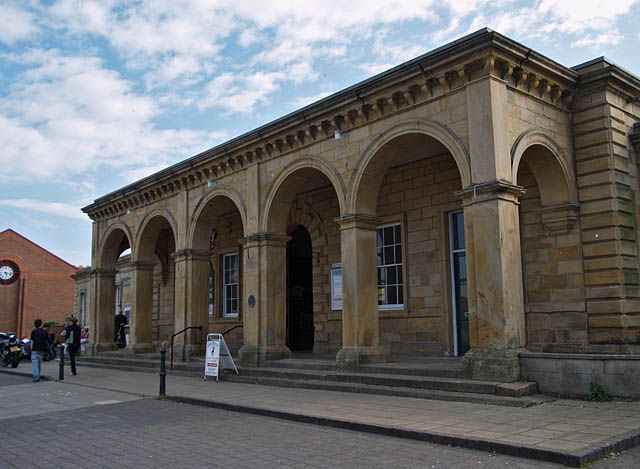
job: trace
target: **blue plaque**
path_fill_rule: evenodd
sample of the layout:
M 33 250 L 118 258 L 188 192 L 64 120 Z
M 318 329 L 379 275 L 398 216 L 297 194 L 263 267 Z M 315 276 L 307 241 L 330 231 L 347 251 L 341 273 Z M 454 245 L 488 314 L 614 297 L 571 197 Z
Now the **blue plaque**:
M 248 298 L 248 305 L 251 309 L 252 308 L 255 306 L 256 301 L 254 295 L 250 295 Z

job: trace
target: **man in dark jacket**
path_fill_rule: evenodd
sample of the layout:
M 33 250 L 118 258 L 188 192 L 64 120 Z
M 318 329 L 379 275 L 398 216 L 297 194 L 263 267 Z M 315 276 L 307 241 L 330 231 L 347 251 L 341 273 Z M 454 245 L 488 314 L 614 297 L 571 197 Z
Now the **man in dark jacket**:
M 42 357 L 43 359 L 43 353 L 47 351 L 48 347 L 48 336 L 47 331 L 42 328 L 42 322 L 39 318 L 34 321 L 35 328 L 31 334 L 31 351 L 32 371 L 33 381 L 37 383 L 40 379 Z
M 66 339 L 65 343 L 67 347 L 67 351 L 69 355 L 72 375 L 76 375 L 76 356 L 80 346 L 81 334 L 81 330 L 77 323 L 79 321 L 75 318 L 71 318 L 70 323 L 65 330 L 65 335 Z
M 120 312 L 115 316 L 114 326 L 115 332 L 114 342 L 116 342 L 120 348 L 126 346 L 125 331 L 124 327 L 128 324 L 128 318 L 124 315 L 122 311 L 118 311 Z

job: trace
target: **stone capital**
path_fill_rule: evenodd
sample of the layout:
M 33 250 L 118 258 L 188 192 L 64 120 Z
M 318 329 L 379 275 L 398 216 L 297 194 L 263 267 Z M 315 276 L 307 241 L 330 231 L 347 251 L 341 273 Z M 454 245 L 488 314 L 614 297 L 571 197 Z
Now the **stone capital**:
M 153 271 L 155 267 L 155 263 L 144 261 L 134 261 L 129 265 L 131 265 L 131 269 L 135 271 Z
M 291 237 L 281 233 L 277 233 L 259 232 L 240 239 L 239 241 L 244 247 L 248 248 L 267 245 L 268 246 L 285 247 Z
M 171 255 L 174 258 L 175 262 L 182 262 L 196 260 L 209 261 L 211 255 L 208 251 L 202 250 L 186 249 L 176 251 L 176 252 Z
M 115 277 L 116 273 L 116 270 L 108 269 L 96 268 L 91 270 L 90 275 L 92 277 L 101 277 L 106 278 L 111 277 Z
M 463 199 L 463 206 L 471 205 L 482 202 L 499 199 L 512 202 L 518 205 L 520 196 L 525 194 L 525 190 L 522 186 L 516 185 L 506 181 L 500 180 L 496 180 L 480 183 L 475 183 L 454 193 L 455 196 Z
M 579 204 L 563 204 L 542 208 L 536 211 L 541 214 L 543 223 L 546 230 L 553 235 L 559 235 L 568 233 L 575 224 L 578 217 Z
M 340 217 L 335 218 L 334 220 L 339 226 L 339 230 L 358 229 L 371 230 L 375 230 L 379 223 L 379 219 L 373 216 L 362 214 L 347 214 Z

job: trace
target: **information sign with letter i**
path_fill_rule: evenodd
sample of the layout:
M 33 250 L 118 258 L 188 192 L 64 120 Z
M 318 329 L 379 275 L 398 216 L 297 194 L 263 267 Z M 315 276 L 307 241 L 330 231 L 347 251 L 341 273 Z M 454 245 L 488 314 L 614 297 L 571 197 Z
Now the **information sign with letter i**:
M 233 369 L 238 374 L 239 374 L 238 370 L 234 362 L 230 352 L 222 334 L 214 333 L 207 335 L 206 351 L 205 360 L 204 380 L 206 380 L 208 376 L 216 377 L 216 381 L 218 381 L 220 373 L 220 369 Z

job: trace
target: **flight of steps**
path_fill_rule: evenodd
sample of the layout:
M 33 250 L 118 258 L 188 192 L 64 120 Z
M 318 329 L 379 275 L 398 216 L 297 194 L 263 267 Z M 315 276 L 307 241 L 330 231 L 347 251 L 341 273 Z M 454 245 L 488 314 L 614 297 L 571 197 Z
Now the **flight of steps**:
M 314 389 L 382 395 L 524 407 L 535 405 L 549 400 L 543 396 L 535 395 L 536 385 L 530 382 L 504 383 L 469 379 L 458 359 L 444 358 L 422 359 L 418 362 L 412 361 L 362 366 L 353 372 L 336 371 L 335 363 L 329 360 L 297 359 L 273 360 L 263 367 L 239 367 L 240 375 L 226 370 L 222 380 L 232 382 L 305 389 Z M 96 356 L 80 358 L 80 363 L 86 366 L 115 368 L 134 371 L 159 372 L 159 354 L 132 355 L 111 352 Z M 201 359 L 184 363 L 175 362 L 171 371 L 167 361 L 167 375 L 203 376 L 204 363 Z

